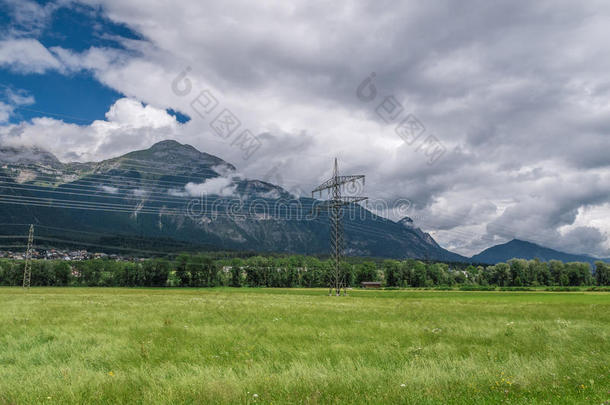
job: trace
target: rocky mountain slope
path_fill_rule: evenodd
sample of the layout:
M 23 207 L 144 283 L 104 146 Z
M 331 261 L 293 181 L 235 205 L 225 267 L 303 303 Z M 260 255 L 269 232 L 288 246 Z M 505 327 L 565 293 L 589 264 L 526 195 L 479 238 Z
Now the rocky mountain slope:
M 318 201 L 308 198 L 295 198 L 280 187 L 263 181 L 244 178 L 238 175 L 233 165 L 219 158 L 174 141 L 162 141 L 149 148 L 100 162 L 62 164 L 50 153 L 38 149 L 0 147 L 0 223 L 8 224 L 0 228 L 0 233 L 6 236 L 23 234 L 25 224 L 37 223 L 38 244 L 70 244 L 102 250 L 131 249 L 179 250 L 186 248 L 202 248 L 323 254 L 328 252 L 329 228 L 327 214 L 310 215 Z M 464 257 L 441 248 L 432 237 L 410 224 L 398 223 L 379 217 L 359 206 L 351 206 L 345 214 L 346 254 L 353 255 L 393 257 L 397 258 L 412 257 L 463 262 Z

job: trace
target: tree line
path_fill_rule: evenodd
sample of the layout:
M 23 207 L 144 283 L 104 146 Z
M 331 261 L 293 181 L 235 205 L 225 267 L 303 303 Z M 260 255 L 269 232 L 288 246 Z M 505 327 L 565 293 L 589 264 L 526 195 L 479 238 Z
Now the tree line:
M 309 256 L 254 256 L 246 258 L 220 258 L 205 254 L 188 254 L 184 253 L 171 260 L 159 258 L 128 262 L 103 259 L 70 262 L 57 260 L 35 260 L 31 262 L 31 285 L 36 286 L 49 286 L 206 287 L 226 286 L 241 287 L 327 287 L 333 262 Z M 341 271 L 348 286 L 358 286 L 365 281 L 378 281 L 386 287 L 496 286 L 501 287 L 570 286 L 610 286 L 610 264 L 597 262 L 592 272 L 589 263 L 577 262 L 565 263 L 555 260 L 549 261 L 514 259 L 494 265 L 451 266 L 446 263 L 429 263 L 413 259 L 375 261 L 351 258 L 349 262 L 341 263 Z M 0 285 L 17 286 L 23 283 L 24 260 L 0 259 Z

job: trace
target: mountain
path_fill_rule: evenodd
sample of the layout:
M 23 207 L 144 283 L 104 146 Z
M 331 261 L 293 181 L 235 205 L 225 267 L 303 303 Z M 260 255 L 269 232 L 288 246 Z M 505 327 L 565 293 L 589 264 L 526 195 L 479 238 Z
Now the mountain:
M 441 248 L 432 237 L 430 234 L 423 232 L 420 228 L 416 227 L 414 221 L 409 217 L 407 216 L 396 222 L 397 223 L 411 230 L 417 234 L 421 238 L 429 244 Z
M 267 182 L 241 177 L 233 165 L 217 157 L 171 140 L 165 140 L 151 147 L 99 162 L 77 163 L 62 163 L 49 153 L 38 149 L 0 147 L 0 224 L 0 234 L 5 236 L 3 244 L 12 240 L 5 237 L 25 234 L 25 224 L 34 223 L 36 227 L 36 242 L 38 246 L 66 245 L 86 247 L 90 250 L 146 250 L 156 252 L 202 249 L 242 250 L 266 252 L 288 252 L 308 254 L 325 254 L 329 252 L 329 223 L 327 213 L 312 214 L 319 202 L 310 198 L 296 198 L 279 186 Z M 346 208 L 343 222 L 346 236 L 345 253 L 351 255 L 402 258 L 410 257 L 463 262 L 466 258 L 439 247 L 432 237 L 414 226 L 405 226 L 404 220 L 397 223 L 378 216 L 358 205 L 352 205 Z M 24 239 L 14 238 L 22 244 Z
M 495 264 L 501 262 L 505 262 L 513 258 L 518 258 L 530 260 L 537 258 L 542 261 L 559 260 L 563 262 L 588 262 L 592 264 L 596 261 L 600 260 L 605 261 L 610 261 L 610 259 L 600 259 L 586 255 L 571 254 L 544 247 L 533 243 L 516 239 L 514 239 L 506 243 L 497 245 L 484 250 L 478 254 L 471 257 L 471 261 L 477 263 Z
M 11 164 L 26 164 L 39 163 L 46 166 L 56 168 L 61 166 L 61 162 L 52 154 L 39 148 L 35 147 L 28 148 L 23 146 L 17 147 L 8 146 L 4 145 L 0 145 L 0 162 Z

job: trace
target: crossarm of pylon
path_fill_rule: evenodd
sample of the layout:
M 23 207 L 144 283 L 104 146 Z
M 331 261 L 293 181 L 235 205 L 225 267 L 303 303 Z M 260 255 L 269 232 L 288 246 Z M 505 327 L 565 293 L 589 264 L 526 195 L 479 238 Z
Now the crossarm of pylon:
M 330 200 L 324 201 L 314 205 L 312 208 L 312 213 L 314 209 L 316 210 L 327 210 L 334 207 L 340 207 L 359 202 L 368 199 L 368 197 L 358 196 L 343 196 L 336 200 Z
M 342 205 L 346 205 L 352 203 L 356 203 L 360 201 L 363 201 L 368 199 L 368 197 L 360 196 L 341 196 L 340 198 L 343 202 L 344 204 Z
M 320 192 L 333 187 L 341 185 L 361 179 L 364 180 L 365 176 L 363 175 L 351 175 L 347 176 L 337 176 L 327 180 L 317 187 L 312 191 L 312 197 L 316 192 Z

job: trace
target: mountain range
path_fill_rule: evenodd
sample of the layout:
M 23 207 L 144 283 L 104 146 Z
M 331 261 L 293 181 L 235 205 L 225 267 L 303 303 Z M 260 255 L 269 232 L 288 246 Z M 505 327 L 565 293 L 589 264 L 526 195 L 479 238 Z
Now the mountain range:
M 506 243 L 493 246 L 470 258 L 471 261 L 477 263 L 493 264 L 501 262 L 505 262 L 513 258 L 521 258 L 530 260 L 537 259 L 543 261 L 558 260 L 564 262 L 587 262 L 593 264 L 599 260 L 610 262 L 609 258 L 598 258 L 588 255 L 571 254 L 544 247 L 533 243 L 516 239 L 514 239 Z
M 184 248 L 325 254 L 329 251 L 329 215 L 323 211 L 311 214 L 319 200 L 294 197 L 281 187 L 264 181 L 240 177 L 233 165 L 217 157 L 172 140 L 155 143 L 152 147 L 100 162 L 78 163 L 63 163 L 48 152 L 35 148 L 0 146 L 0 223 L 4 224 L 0 229 L 5 241 L 10 241 L 10 236 L 23 236 L 26 223 L 36 224 L 37 245 L 69 244 L 100 249 L 139 250 L 180 250 Z M 411 257 L 450 261 L 465 261 L 465 257 L 446 250 L 439 246 L 430 235 L 411 225 L 382 218 L 357 204 L 346 208 L 343 221 L 346 236 L 345 251 L 348 255 L 373 256 L 398 258 Z
M 5 248 L 22 246 L 28 223 L 36 225 L 36 242 L 38 246 L 77 246 L 92 250 L 161 253 L 203 249 L 312 254 L 328 254 L 330 234 L 328 213 L 316 209 L 320 201 L 292 195 L 281 187 L 265 181 L 246 178 L 238 174 L 234 166 L 220 158 L 172 140 L 166 140 L 155 144 L 148 149 L 131 152 L 118 157 L 98 162 L 78 163 L 62 163 L 52 154 L 39 148 L 0 145 L 0 232 Z M 516 239 L 487 249 L 469 258 L 444 249 L 427 233 L 418 228 L 408 216 L 396 222 L 378 216 L 360 205 L 351 205 L 346 208 L 343 221 L 346 238 L 345 251 L 347 255 L 398 258 L 408 257 L 434 260 L 493 264 L 515 258 L 593 262 L 598 259 L 590 256 L 565 253 Z

